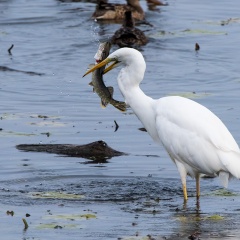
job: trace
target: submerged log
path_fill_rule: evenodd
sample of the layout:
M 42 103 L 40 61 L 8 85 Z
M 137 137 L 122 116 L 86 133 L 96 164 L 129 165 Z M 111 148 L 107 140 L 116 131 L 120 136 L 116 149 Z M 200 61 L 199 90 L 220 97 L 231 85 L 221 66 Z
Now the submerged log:
M 63 144 L 21 144 L 16 146 L 17 149 L 20 150 L 28 152 L 40 152 L 53 153 L 67 156 L 72 157 L 77 157 L 84 158 L 100 162 L 102 162 L 106 161 L 106 160 L 116 156 L 126 155 L 126 153 L 120 152 L 109 147 L 104 141 L 100 140 L 98 141 L 83 145 Z

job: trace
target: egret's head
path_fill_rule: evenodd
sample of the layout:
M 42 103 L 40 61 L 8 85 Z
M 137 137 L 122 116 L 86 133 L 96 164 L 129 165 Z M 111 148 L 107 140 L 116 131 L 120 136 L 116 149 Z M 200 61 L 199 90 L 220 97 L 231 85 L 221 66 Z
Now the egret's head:
M 104 60 L 95 66 L 85 73 L 83 77 L 97 69 L 110 63 L 113 63 L 105 69 L 104 73 L 106 73 L 114 68 L 119 66 L 121 65 L 129 67 L 129 70 L 133 72 L 140 73 L 138 74 L 143 75 L 145 71 L 146 67 L 146 65 L 144 59 L 142 55 L 138 50 L 131 48 L 120 48 L 111 54 Z

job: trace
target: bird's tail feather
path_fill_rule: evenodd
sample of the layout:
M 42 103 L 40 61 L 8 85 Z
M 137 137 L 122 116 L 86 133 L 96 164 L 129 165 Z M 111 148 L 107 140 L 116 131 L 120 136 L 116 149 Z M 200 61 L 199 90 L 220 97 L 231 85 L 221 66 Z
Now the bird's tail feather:
M 230 177 L 232 177 L 232 176 L 238 179 L 240 179 L 240 152 L 230 151 L 232 152 L 226 152 L 226 154 L 220 156 L 224 156 L 222 157 L 221 158 L 222 162 L 225 168 L 223 171 L 225 172 L 229 172 L 230 174 L 229 178 Z M 227 178 L 224 175 L 222 179 Z M 221 176 L 219 176 L 220 178 L 221 180 Z
M 220 171 L 218 176 L 219 176 L 221 184 L 223 185 L 223 187 L 227 188 L 228 187 L 229 173 L 224 171 Z

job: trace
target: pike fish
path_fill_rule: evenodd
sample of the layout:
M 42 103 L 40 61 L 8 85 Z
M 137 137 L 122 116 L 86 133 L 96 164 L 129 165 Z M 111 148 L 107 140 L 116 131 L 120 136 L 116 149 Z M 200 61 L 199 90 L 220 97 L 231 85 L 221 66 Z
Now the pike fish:
M 109 103 L 119 110 L 124 112 L 125 110 L 126 112 L 126 103 L 113 99 L 113 91 L 114 91 L 113 87 L 109 86 L 110 87 L 106 87 L 103 80 L 103 76 L 105 68 L 105 66 L 102 67 L 93 71 L 92 76 L 92 81 L 88 84 L 92 86 L 93 86 L 93 91 L 96 92 L 101 99 L 101 105 L 104 109 L 108 104 Z M 103 42 L 105 43 L 100 43 L 99 48 L 95 56 L 96 63 L 98 63 L 102 61 L 106 58 L 108 57 L 111 46 L 112 45 L 108 42 Z

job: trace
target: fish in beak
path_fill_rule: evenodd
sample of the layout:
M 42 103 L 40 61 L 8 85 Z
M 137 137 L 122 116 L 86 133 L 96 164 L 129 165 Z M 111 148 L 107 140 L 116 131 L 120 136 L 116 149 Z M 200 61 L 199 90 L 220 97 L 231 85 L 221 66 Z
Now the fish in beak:
M 106 58 L 106 59 L 97 64 L 85 73 L 83 76 L 84 77 L 95 70 L 104 66 L 111 62 L 114 62 L 104 70 L 104 74 L 108 72 L 114 68 L 117 67 L 119 62 L 114 58 Z

